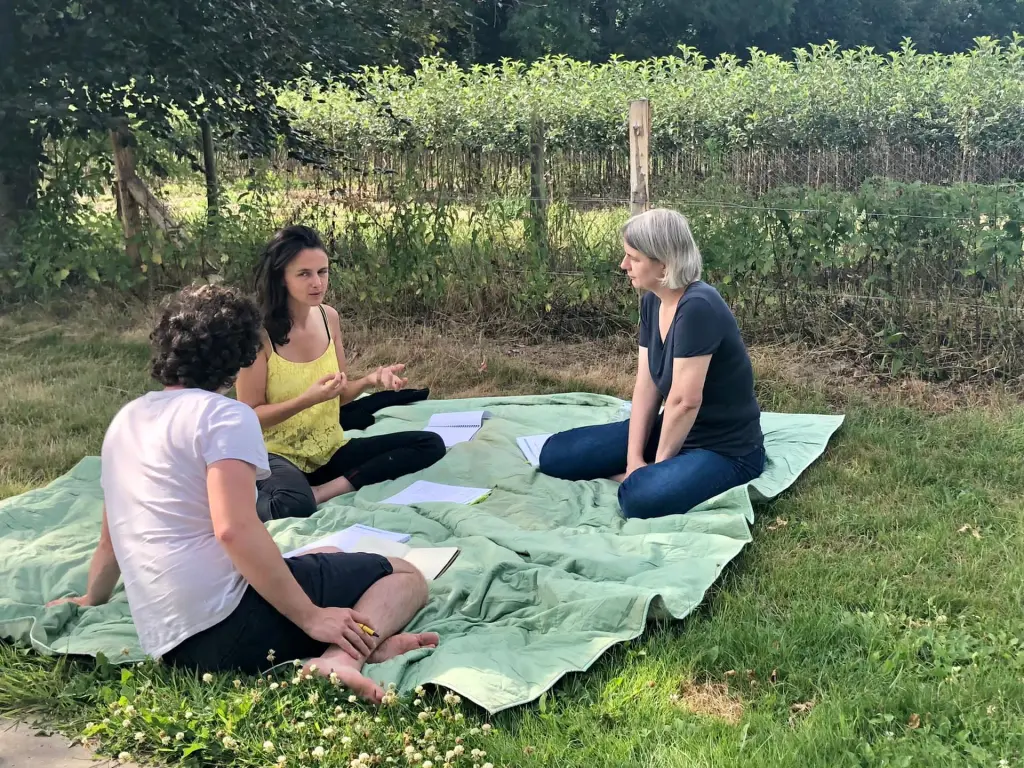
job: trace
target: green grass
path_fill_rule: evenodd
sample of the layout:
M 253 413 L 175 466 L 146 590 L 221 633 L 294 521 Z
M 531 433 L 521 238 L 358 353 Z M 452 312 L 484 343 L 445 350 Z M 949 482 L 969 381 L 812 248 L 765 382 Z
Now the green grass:
M 270 766 L 277 757 L 262 749 L 268 738 L 289 766 L 346 765 L 361 751 L 405 765 L 405 735 L 437 767 L 461 736 L 467 753 L 455 765 L 471 766 L 470 749 L 484 749 L 494 766 L 867 766 L 1020 765 L 1024 743 L 1024 408 L 1005 404 L 936 413 L 894 404 L 893 398 L 852 395 L 844 405 L 849 419 L 825 455 L 788 494 L 760 511 L 753 542 L 729 568 L 702 607 L 685 622 L 653 627 L 640 640 L 607 653 L 588 673 L 569 676 L 539 703 L 490 718 L 467 703 L 417 719 L 424 706 L 443 707 L 441 692 L 375 714 L 352 705 L 319 682 L 270 691 L 267 683 L 219 677 L 210 685 L 148 665 L 126 673 L 106 665 L 66 663 L 0 645 L 0 713 L 40 716 L 68 732 L 87 732 L 103 749 L 175 762 L 194 745 L 193 765 Z M 105 310 L 57 319 L 44 312 L 17 312 L 0 320 L 0 496 L 18 493 L 54 478 L 84 455 L 98 452 L 106 423 L 120 405 L 146 387 L 147 350 L 135 319 Z M 560 365 L 550 348 L 509 357 L 495 344 L 462 345 L 430 330 L 406 330 L 416 371 L 437 396 L 594 388 L 620 392 L 628 382 L 628 362 L 565 363 L 581 350 L 567 350 Z M 761 362 L 760 396 L 765 409 L 822 411 L 829 405 L 823 388 L 793 383 Z M 349 335 L 357 368 L 403 348 L 358 332 Z M 108 707 L 121 696 L 137 710 L 126 729 Z M 321 744 L 332 748 L 318 764 L 308 752 Z M 227 751 L 221 740 L 229 725 L 237 746 Z M 490 736 L 471 733 L 487 721 L 495 727 Z M 432 742 L 442 751 L 439 759 L 423 752 Z M 338 733 L 315 735 L 330 723 Z M 613 354 L 629 349 L 609 342 Z M 334 719 L 337 704 L 347 717 Z

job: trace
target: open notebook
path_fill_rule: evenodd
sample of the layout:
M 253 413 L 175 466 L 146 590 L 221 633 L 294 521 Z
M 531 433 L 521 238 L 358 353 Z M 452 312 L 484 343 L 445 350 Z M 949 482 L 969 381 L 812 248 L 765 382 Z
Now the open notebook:
M 453 445 L 471 440 L 481 428 L 484 420 L 490 417 L 490 413 L 486 411 L 468 411 L 464 412 L 441 413 L 432 415 L 424 430 L 436 433 L 443 438 L 446 448 L 451 448 Z
M 419 569 L 426 580 L 434 580 L 444 573 L 461 553 L 459 547 L 410 547 L 401 541 L 372 534 L 361 534 L 353 541 L 351 532 L 353 527 L 330 535 L 285 554 L 284 558 L 297 557 L 311 550 L 326 547 L 335 547 L 345 552 L 363 552 L 404 559 Z M 407 539 L 412 537 L 404 534 L 396 534 Z

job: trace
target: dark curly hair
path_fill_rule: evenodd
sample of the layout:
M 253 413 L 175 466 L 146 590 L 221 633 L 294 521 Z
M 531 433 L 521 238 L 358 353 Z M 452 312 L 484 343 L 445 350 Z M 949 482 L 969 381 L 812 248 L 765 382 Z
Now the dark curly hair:
M 178 385 L 215 392 L 232 385 L 240 369 L 249 366 L 255 361 L 261 345 L 261 318 L 259 310 L 253 301 L 230 287 L 203 285 L 182 290 L 167 301 L 157 325 L 150 335 L 152 347 L 151 376 L 166 386 Z
M 288 295 L 284 279 L 284 272 L 290 262 L 303 250 L 312 249 L 327 251 L 318 233 L 311 228 L 303 225 L 294 225 L 278 230 L 263 249 L 256 266 L 254 275 L 255 291 L 264 320 L 264 326 L 270 339 L 275 346 L 287 345 L 292 324 L 287 300 Z

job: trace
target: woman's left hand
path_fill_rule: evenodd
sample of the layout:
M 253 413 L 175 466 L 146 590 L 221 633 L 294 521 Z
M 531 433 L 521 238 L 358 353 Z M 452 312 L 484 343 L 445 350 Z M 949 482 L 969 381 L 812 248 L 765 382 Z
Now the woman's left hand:
M 405 364 L 397 364 L 389 366 L 381 366 L 377 371 L 377 384 L 379 388 L 394 391 L 400 391 L 407 383 L 408 379 L 399 377 L 405 368 Z

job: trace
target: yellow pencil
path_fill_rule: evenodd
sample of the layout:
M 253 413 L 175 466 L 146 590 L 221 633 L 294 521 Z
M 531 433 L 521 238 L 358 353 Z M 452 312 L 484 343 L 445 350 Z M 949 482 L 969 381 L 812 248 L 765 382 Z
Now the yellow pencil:
M 373 637 L 378 637 L 378 634 L 374 630 L 367 626 L 363 624 L 359 623 L 358 626 L 367 634 Z

